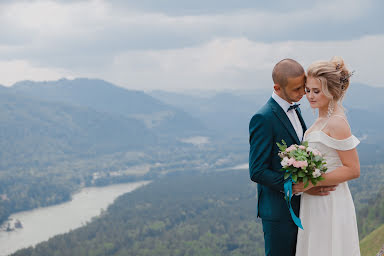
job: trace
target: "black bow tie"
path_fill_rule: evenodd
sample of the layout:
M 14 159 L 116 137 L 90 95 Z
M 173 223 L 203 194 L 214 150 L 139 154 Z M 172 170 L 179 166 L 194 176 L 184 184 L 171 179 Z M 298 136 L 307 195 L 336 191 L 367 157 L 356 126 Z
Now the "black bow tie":
M 293 104 L 295 105 L 291 105 L 288 109 L 287 112 L 291 111 L 290 110 L 299 108 L 299 105 L 301 104 Z

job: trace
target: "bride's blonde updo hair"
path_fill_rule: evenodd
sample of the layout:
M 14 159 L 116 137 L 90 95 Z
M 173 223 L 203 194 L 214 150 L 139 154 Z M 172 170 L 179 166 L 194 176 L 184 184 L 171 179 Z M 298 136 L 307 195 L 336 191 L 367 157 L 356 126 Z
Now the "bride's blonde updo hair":
M 308 68 L 307 72 L 307 76 L 319 79 L 322 85 L 322 90 L 326 97 L 336 102 L 341 101 L 346 91 L 349 86 L 350 80 L 350 76 L 352 75 L 346 67 L 342 58 L 335 55 L 330 61 L 319 61 L 311 64 Z

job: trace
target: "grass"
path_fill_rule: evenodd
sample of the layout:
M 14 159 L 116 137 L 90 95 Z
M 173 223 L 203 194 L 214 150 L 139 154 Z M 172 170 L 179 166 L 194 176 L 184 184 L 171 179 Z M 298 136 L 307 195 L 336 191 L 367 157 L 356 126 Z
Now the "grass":
M 369 234 L 360 241 L 360 245 L 361 255 L 364 256 L 376 256 L 384 244 L 384 224 L 382 224 L 382 225 Z

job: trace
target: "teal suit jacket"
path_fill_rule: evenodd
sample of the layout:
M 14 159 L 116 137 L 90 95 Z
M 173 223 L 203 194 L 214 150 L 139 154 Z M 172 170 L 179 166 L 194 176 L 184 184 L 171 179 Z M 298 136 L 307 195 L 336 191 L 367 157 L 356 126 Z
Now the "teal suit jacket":
M 278 155 L 279 149 L 276 143 L 284 140 L 288 145 L 301 143 L 285 111 L 278 104 L 275 100 L 271 97 L 267 103 L 252 117 L 249 127 L 249 136 L 250 149 L 249 156 L 249 168 L 251 181 L 258 183 L 258 208 L 257 215 L 264 220 L 275 221 L 292 221 L 287 205 L 284 199 L 284 173 L 281 169 L 281 160 Z M 300 196 L 293 196 L 292 201 L 292 207 L 297 216 L 299 215 L 300 200 Z M 304 133 L 307 129 L 299 109 L 296 110 L 303 129 Z

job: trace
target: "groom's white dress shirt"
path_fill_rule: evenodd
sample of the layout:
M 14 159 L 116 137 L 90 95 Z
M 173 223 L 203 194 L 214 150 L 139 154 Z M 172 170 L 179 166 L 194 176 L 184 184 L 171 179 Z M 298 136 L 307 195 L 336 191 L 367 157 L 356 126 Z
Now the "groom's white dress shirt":
M 284 111 L 288 117 L 295 130 L 298 137 L 301 142 L 303 138 L 303 129 L 301 125 L 300 121 L 295 110 L 287 111 L 290 106 L 295 104 L 291 104 L 283 99 L 274 92 L 273 91 L 272 97 L 279 105 Z
M 274 92 L 273 91 L 272 97 L 279 105 L 284 111 L 287 115 L 290 121 L 293 126 L 300 141 L 302 141 L 303 137 L 303 129 L 301 125 L 300 121 L 295 110 L 292 110 L 287 112 L 288 108 L 292 105 L 295 105 L 289 103 L 283 99 Z M 300 192 L 293 195 L 299 196 L 303 194 L 303 192 Z M 284 191 L 281 191 L 281 192 L 285 194 Z

